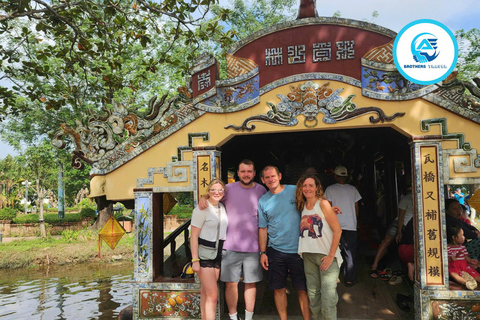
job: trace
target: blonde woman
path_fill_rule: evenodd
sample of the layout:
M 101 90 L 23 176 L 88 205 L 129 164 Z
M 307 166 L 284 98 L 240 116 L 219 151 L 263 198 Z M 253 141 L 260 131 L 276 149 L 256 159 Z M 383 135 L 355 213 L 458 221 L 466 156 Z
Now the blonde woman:
M 193 212 L 191 222 L 191 237 L 190 241 L 192 256 L 192 270 L 197 273 L 201 283 L 201 300 L 200 304 L 202 320 L 215 320 L 218 291 L 217 282 L 219 278 L 223 243 L 226 238 L 226 232 L 228 221 L 225 208 L 220 201 L 224 196 L 226 190 L 225 185 L 221 180 L 216 179 L 211 181 L 208 187 L 209 198 L 207 208 L 203 210 L 196 207 Z
M 313 319 L 337 320 L 337 307 L 338 297 L 336 289 L 342 259 L 339 248 L 339 244 L 342 231 L 337 217 L 328 200 L 324 198 L 321 183 L 317 176 L 309 174 L 301 177 L 296 186 L 296 196 L 297 208 L 301 214 L 299 246 L 299 254 L 303 256 L 307 288 Z

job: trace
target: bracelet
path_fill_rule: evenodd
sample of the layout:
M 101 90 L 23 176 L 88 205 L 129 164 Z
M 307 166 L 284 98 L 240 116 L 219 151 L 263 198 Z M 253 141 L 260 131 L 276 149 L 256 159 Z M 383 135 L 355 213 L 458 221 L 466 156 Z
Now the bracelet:
M 199 259 L 192 259 L 191 262 L 193 263 L 198 262 L 201 260 Z

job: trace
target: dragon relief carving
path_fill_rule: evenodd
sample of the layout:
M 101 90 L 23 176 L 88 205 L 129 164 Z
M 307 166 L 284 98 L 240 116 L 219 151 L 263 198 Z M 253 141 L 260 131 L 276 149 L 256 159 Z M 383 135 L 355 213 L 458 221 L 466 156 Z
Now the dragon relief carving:
M 179 94 L 167 100 L 167 95 L 162 96 L 159 102 L 155 96 L 149 101 L 148 108 L 145 112 L 137 112 L 129 110 L 124 106 L 114 102 L 112 109 L 103 108 L 101 114 L 91 115 L 83 119 L 76 119 L 74 129 L 66 124 L 61 124 L 61 129 L 55 133 L 52 144 L 61 150 L 67 144 L 62 140 L 66 135 L 72 140 L 75 150 L 73 151 L 72 164 L 73 168 L 83 168 L 83 162 L 90 164 L 96 169 L 104 169 L 114 162 L 131 152 L 139 145 L 175 124 L 179 120 L 176 111 L 180 109 L 186 104 L 191 103 L 192 97 L 190 92 L 186 87 L 178 88 Z
M 472 80 L 474 84 L 469 81 L 462 81 L 457 78 L 458 72 L 454 70 L 446 79 L 442 81 L 442 88 L 457 94 L 461 95 L 461 100 L 460 102 L 463 107 L 472 110 L 476 112 L 480 112 L 480 78 L 473 78 Z M 465 95 L 465 90 L 469 91 L 470 95 Z
M 286 126 L 294 126 L 298 123 L 297 116 L 301 114 L 305 116 L 304 125 L 307 127 L 315 127 L 318 123 L 317 116 L 320 112 L 324 115 L 323 122 L 330 124 L 339 122 L 354 118 L 369 113 L 376 113 L 378 117 L 371 116 L 369 119 L 371 123 L 375 123 L 387 121 L 391 121 L 398 117 L 402 117 L 405 113 L 398 113 L 388 116 L 379 108 L 375 107 L 369 107 L 357 108 L 356 104 L 352 102 L 355 97 L 354 93 L 345 98 L 340 95 L 344 89 L 342 88 L 335 90 L 329 88 L 330 81 L 322 85 L 308 81 L 297 86 L 289 85 L 291 92 L 286 95 L 278 94 L 277 97 L 281 100 L 276 105 L 270 102 L 266 102 L 270 109 L 266 114 L 257 115 L 248 118 L 239 126 L 231 124 L 225 127 L 225 129 L 232 129 L 236 131 L 251 131 L 255 129 L 255 125 L 248 126 L 250 122 L 257 121 Z

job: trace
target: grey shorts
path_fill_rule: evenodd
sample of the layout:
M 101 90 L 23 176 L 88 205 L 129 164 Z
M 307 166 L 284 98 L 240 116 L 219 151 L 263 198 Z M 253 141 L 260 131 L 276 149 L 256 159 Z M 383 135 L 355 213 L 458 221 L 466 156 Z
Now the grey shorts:
M 398 217 L 394 219 L 387 230 L 386 235 L 390 235 L 391 237 L 395 237 L 397 233 L 398 227 Z
M 255 283 L 261 281 L 263 277 L 263 270 L 260 263 L 260 256 L 258 252 L 240 252 L 225 250 L 223 250 L 222 256 L 220 280 L 224 282 L 239 282 L 242 275 L 243 275 L 243 283 Z

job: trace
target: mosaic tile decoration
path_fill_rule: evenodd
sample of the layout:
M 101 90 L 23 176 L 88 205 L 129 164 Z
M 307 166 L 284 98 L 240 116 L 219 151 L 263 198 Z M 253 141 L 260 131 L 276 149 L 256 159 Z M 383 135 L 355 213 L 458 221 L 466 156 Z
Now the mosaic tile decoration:
M 363 66 L 362 69 L 362 94 L 367 97 L 379 100 L 402 101 L 409 100 L 421 97 L 437 89 L 437 86 L 433 85 L 427 86 L 419 85 L 411 82 L 403 77 L 396 69 L 393 71 L 379 69 Z
M 393 54 L 393 50 L 394 38 L 393 40 L 386 44 L 373 49 L 366 53 L 363 58 L 370 61 L 373 61 L 384 64 L 394 64 Z
M 152 234 L 152 219 L 151 215 L 152 197 L 152 193 L 139 192 L 135 192 L 135 211 L 136 215 L 135 222 L 135 235 L 134 270 L 134 281 L 152 281 L 152 260 L 151 262 L 152 254 L 152 243 L 153 239 Z
M 227 66 L 227 77 L 230 78 L 235 78 L 248 73 L 249 72 L 253 70 L 257 67 L 256 63 L 251 60 L 244 58 L 236 57 L 230 54 L 226 54 Z
M 378 117 L 370 116 L 369 120 L 371 123 L 388 122 L 393 121 L 395 118 L 404 116 L 405 113 L 396 113 L 388 117 L 381 108 L 373 107 L 366 107 L 358 108 L 353 101 L 356 95 L 352 94 L 345 98 L 340 95 L 344 89 L 342 88 L 334 90 L 329 87 L 330 82 L 320 83 L 310 81 L 295 86 L 290 85 L 290 91 L 287 95 L 279 94 L 277 96 L 280 101 L 276 105 L 270 102 L 265 102 L 271 110 L 264 114 L 248 117 L 241 125 L 230 124 L 224 129 L 232 129 L 236 131 L 254 131 L 255 125 L 249 123 L 256 121 L 284 126 L 294 126 L 298 124 L 297 116 L 301 114 L 305 116 L 304 125 L 310 128 L 316 127 L 318 123 L 317 114 L 322 113 L 323 115 L 322 122 L 331 124 L 348 120 L 367 114 L 374 113 Z
M 433 300 L 431 304 L 433 320 L 452 320 L 475 319 L 480 319 L 480 305 L 478 301 L 476 302 L 472 300 L 468 301 L 456 300 Z
M 169 319 L 200 319 L 200 291 L 170 291 L 148 290 L 141 289 L 139 292 L 139 319 L 146 319 L 151 318 L 160 319 L 164 318 Z

